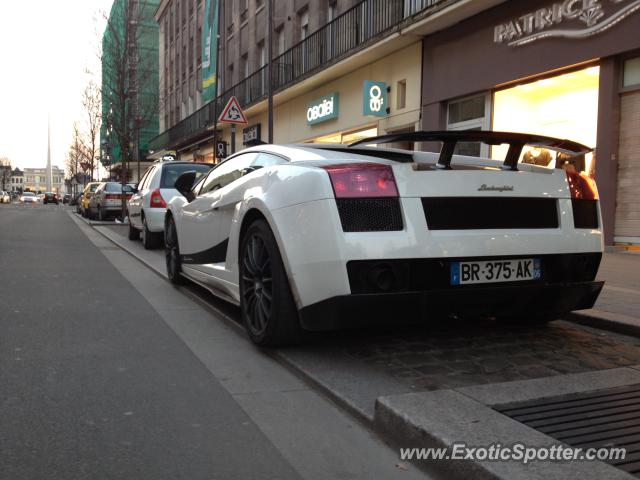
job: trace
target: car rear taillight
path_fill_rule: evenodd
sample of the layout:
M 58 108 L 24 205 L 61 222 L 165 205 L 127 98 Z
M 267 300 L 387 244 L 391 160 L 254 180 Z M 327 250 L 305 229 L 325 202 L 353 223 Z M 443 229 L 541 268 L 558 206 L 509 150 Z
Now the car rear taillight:
M 329 174 L 336 199 L 349 198 L 367 198 L 398 197 L 398 193 L 395 180 L 391 166 L 373 163 L 353 163 L 349 164 L 340 164 L 323 167 Z
M 119 200 L 121 199 L 121 195 L 117 194 L 106 194 L 105 197 L 106 200 Z
M 151 193 L 150 202 L 150 207 L 153 208 L 166 208 L 166 203 L 161 194 L 160 189 L 156 189 Z
M 585 174 L 580 172 L 566 171 L 568 183 L 572 199 L 589 200 L 598 200 L 598 190 L 594 179 Z
M 595 180 L 583 173 L 568 171 L 566 173 L 571 196 L 572 207 L 573 211 L 574 227 L 582 229 L 597 229 L 599 226 L 598 209 L 598 192 Z

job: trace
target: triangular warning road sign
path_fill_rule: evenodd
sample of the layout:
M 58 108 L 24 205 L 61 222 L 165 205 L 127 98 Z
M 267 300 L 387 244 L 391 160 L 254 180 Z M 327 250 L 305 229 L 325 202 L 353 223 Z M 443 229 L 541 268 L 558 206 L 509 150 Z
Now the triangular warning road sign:
M 232 96 L 229 100 L 218 120 L 218 121 L 222 123 L 241 124 L 246 124 L 248 123 L 244 114 L 235 96 Z

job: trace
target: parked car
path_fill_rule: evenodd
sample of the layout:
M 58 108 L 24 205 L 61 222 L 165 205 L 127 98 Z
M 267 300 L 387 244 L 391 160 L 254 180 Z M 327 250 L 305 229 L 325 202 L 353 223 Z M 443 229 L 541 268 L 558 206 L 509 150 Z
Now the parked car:
M 574 310 L 592 307 L 604 284 L 594 281 L 602 255 L 603 236 L 596 183 L 585 173 L 518 162 L 526 144 L 576 158 L 591 153 L 591 149 L 575 142 L 534 135 L 494 132 L 470 131 L 466 132 L 416 132 L 385 135 L 346 146 L 312 144 L 283 146 L 263 145 L 246 149 L 225 160 L 194 185 L 194 173 L 184 173 L 175 184 L 182 194 L 169 201 L 165 221 L 166 265 L 169 279 L 176 284 L 188 277 L 208 287 L 214 294 L 240 305 L 242 320 L 253 343 L 270 346 L 297 342 L 303 331 L 345 327 L 351 321 L 395 320 L 401 317 L 447 315 L 497 318 L 522 322 L 547 322 Z M 510 145 L 505 161 L 453 155 L 457 141 Z M 363 145 L 405 141 L 443 143 L 441 154 L 369 147 Z
M 81 198 L 83 194 L 84 193 L 80 192 L 71 197 L 71 199 L 69 203 L 69 205 L 75 205 L 76 207 L 76 212 L 79 213 L 80 213 L 79 208 L 79 203 Z
M 5 191 L 0 191 L 0 203 L 11 203 L 11 197 L 9 193 Z
M 70 204 L 72 198 L 73 198 L 72 194 L 68 193 L 66 195 L 65 193 L 62 199 L 63 204 Z
M 103 182 L 98 186 L 90 200 L 89 205 L 89 211 L 88 216 L 93 219 L 97 219 L 101 221 L 105 220 L 110 216 L 114 216 L 122 212 L 122 201 L 124 196 L 125 201 L 129 199 L 133 193 L 134 187 L 127 184 L 123 186 L 120 182 Z
M 19 202 L 25 204 L 30 203 L 38 203 L 38 198 L 35 193 L 31 192 L 23 192 L 21 196 L 19 198 Z
M 176 196 L 181 194 L 174 187 L 175 182 L 184 172 L 195 171 L 197 177 L 209 171 L 213 165 L 201 163 L 174 161 L 159 161 L 150 167 L 145 173 L 128 203 L 129 235 L 129 240 L 138 240 L 141 235 L 144 248 L 150 249 L 159 247 L 163 243 L 164 221 L 167 203 Z
M 57 205 L 59 201 L 57 194 L 52 192 L 45 192 L 42 199 L 43 204 L 46 204 L 53 203 Z
M 88 217 L 89 206 L 89 202 L 95 191 L 102 182 L 89 182 L 85 187 L 82 193 L 80 201 L 78 205 L 80 214 L 85 217 Z

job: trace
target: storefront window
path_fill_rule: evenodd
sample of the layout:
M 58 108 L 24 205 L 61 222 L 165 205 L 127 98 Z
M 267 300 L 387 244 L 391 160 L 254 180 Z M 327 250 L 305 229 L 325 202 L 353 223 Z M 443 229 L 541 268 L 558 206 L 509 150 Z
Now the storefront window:
M 592 147 L 596 146 L 599 78 L 599 66 L 581 70 L 495 92 L 493 108 L 493 130 L 531 133 L 570 139 Z M 557 162 L 567 165 L 573 162 L 575 170 L 584 170 L 591 173 L 594 166 L 591 158 L 579 159 L 556 158 L 555 153 L 538 149 L 524 149 L 522 161 L 555 168 Z M 506 154 L 507 146 L 492 147 L 492 158 L 503 159 Z
M 487 93 L 475 96 L 452 101 L 448 104 L 447 115 L 447 130 L 489 130 L 490 125 L 488 112 L 490 111 L 489 101 L 490 97 Z M 460 142 L 456 145 L 455 154 L 480 157 L 479 156 L 487 157 L 489 153 L 487 146 L 478 142 Z
M 624 69 L 623 86 L 625 87 L 640 86 L 640 57 L 639 57 L 625 61 L 624 65 Z

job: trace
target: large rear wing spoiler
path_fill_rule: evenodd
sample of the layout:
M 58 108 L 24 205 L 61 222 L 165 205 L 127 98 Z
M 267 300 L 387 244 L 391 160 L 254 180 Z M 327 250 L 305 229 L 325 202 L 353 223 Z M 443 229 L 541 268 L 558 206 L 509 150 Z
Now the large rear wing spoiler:
M 465 131 L 423 131 L 389 134 L 363 139 L 350 144 L 349 147 L 364 145 L 398 142 L 443 142 L 436 168 L 441 169 L 449 169 L 457 142 L 480 142 L 490 145 L 508 144 L 509 148 L 502 167 L 505 170 L 517 170 L 518 161 L 525 146 L 539 147 L 554 150 L 573 157 L 583 155 L 592 152 L 591 148 L 573 141 L 538 135 L 518 133 L 489 131 L 469 130 Z

